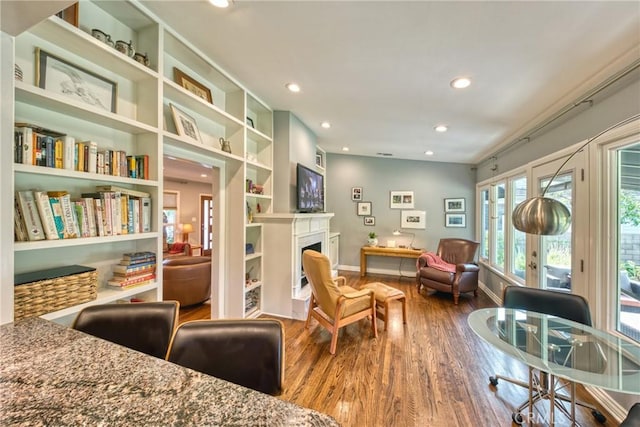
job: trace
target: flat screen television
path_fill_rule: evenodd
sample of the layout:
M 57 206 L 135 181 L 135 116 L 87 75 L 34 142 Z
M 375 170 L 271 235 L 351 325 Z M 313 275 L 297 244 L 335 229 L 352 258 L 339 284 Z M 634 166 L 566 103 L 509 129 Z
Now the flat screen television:
M 324 212 L 324 176 L 298 163 L 297 166 L 297 211 L 301 213 Z

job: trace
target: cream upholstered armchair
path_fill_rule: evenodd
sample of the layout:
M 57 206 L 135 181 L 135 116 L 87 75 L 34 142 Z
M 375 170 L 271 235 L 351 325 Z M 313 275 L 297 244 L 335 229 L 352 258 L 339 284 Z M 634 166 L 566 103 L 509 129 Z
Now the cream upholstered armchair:
M 473 291 L 477 297 L 478 279 L 479 266 L 473 262 L 479 243 L 465 239 L 451 238 L 440 239 L 436 254 L 425 252 L 418 258 L 416 279 L 419 292 L 422 286 L 453 294 L 454 304 L 458 304 L 459 297 L 461 293 Z
M 332 336 L 330 348 L 330 353 L 335 354 L 339 329 L 344 326 L 355 322 L 370 315 L 373 335 L 377 338 L 375 301 L 374 292 L 368 289 L 357 290 L 346 285 L 346 278 L 342 277 L 332 278 L 329 258 L 317 251 L 305 250 L 302 256 L 303 267 L 312 290 L 312 295 L 305 327 L 309 328 L 310 318 L 315 318 L 320 324 L 331 332 Z

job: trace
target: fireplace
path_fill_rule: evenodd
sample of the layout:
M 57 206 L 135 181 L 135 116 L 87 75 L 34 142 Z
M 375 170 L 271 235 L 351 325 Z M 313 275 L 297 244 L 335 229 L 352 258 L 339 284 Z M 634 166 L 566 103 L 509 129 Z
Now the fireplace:
M 322 253 L 322 242 L 320 241 L 307 246 L 306 246 L 301 249 L 301 257 L 300 259 L 302 260 L 302 254 L 307 250 L 313 250 Z M 301 268 L 301 276 L 300 289 L 303 289 L 308 284 L 308 280 L 304 272 L 304 268 L 301 260 L 300 266 Z

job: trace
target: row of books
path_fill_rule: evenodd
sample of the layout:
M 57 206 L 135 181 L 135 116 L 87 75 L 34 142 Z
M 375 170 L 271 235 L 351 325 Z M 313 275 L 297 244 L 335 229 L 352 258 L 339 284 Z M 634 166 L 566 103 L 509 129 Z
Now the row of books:
M 14 135 L 14 162 L 24 164 L 116 176 L 144 179 L 150 179 L 149 172 L 149 155 L 128 155 L 124 150 L 99 150 L 97 142 L 91 141 L 76 142 L 74 138 L 59 132 L 23 123 L 16 123 Z
M 96 187 L 96 192 L 82 193 L 80 198 L 72 199 L 68 191 L 52 191 L 24 190 L 16 192 L 14 221 L 15 241 L 53 240 L 86 237 L 107 236 L 151 232 L 151 201 L 149 193 L 108 185 Z
M 106 281 L 109 286 L 124 290 L 150 283 L 154 281 L 156 277 L 155 273 L 156 265 L 156 255 L 152 252 L 137 252 L 133 253 L 124 253 L 122 259 L 119 264 L 113 266 L 113 279 Z

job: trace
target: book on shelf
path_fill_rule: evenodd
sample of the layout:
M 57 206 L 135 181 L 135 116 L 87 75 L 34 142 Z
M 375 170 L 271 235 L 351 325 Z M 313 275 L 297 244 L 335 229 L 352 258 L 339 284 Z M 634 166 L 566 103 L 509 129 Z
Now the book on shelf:
M 59 138 L 55 140 L 54 145 L 54 167 L 58 169 L 63 169 L 64 167 L 64 144 L 63 140 Z
M 78 222 L 78 218 L 72 201 L 67 191 L 49 191 L 47 193 L 50 199 L 57 199 L 60 205 L 64 226 L 64 239 L 80 237 L 80 228 Z
M 156 255 L 154 252 L 150 251 L 142 251 L 140 252 L 132 252 L 124 253 L 122 257 L 123 262 L 124 261 L 136 261 L 152 259 L 154 260 L 156 259 Z
M 75 138 L 67 135 L 60 138 L 63 142 L 63 165 L 64 169 L 69 170 L 76 170 L 75 163 Z
M 57 232 L 60 239 L 65 239 L 65 228 L 63 216 L 62 209 L 59 198 L 57 197 L 50 197 L 48 196 Z
M 79 229 L 79 236 L 84 238 L 85 237 L 90 237 L 89 224 L 89 220 L 86 205 L 81 199 L 76 201 L 72 201 L 73 206 L 75 210 L 78 221 Z
M 16 196 L 18 203 L 18 207 L 24 221 L 29 241 L 42 240 L 46 239 L 40 217 L 38 211 L 33 191 L 29 190 L 16 191 Z
M 20 163 L 28 165 L 33 165 L 33 132 L 32 128 L 28 127 L 24 127 L 16 126 L 15 129 L 16 134 L 16 138 L 20 139 L 22 148 L 22 152 L 20 158 Z
M 137 286 L 141 286 L 155 281 L 156 276 L 155 273 L 150 273 L 146 274 L 142 274 L 134 277 L 123 279 L 122 280 L 115 277 L 112 279 L 107 281 L 108 285 L 115 288 L 126 289 Z
M 139 198 L 150 197 L 150 193 L 146 192 L 127 188 L 113 185 L 98 185 L 95 190 L 99 191 L 118 192 L 126 194 L 130 197 L 137 197 Z
M 132 276 L 144 273 L 155 272 L 156 266 L 155 260 L 148 262 L 130 265 L 122 265 L 118 264 L 113 266 L 113 274 L 115 275 L 127 277 L 128 276 Z
M 141 207 L 141 213 L 140 217 L 141 219 L 141 226 L 142 232 L 151 232 L 151 197 L 143 197 L 140 199 Z
M 34 191 L 33 193 L 40 218 L 42 222 L 44 232 L 47 240 L 56 240 L 60 238 L 57 228 L 50 202 L 49 197 L 45 191 Z
M 90 173 L 97 173 L 97 143 L 93 141 L 85 141 L 85 145 L 87 148 L 87 156 L 86 160 L 87 166 L 86 171 Z
M 29 239 L 24 219 L 20 210 L 17 197 L 15 197 L 15 201 L 14 206 L 15 206 L 14 213 L 14 231 L 15 241 L 28 241 Z

